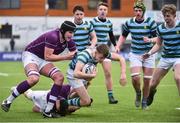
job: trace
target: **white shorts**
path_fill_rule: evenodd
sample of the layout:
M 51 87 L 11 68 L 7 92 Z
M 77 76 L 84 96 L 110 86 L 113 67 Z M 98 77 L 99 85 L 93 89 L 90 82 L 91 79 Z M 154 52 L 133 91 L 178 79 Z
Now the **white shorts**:
M 27 51 L 24 51 L 22 54 L 22 61 L 24 65 L 24 69 L 26 66 L 27 65 L 31 63 L 37 64 L 38 68 L 39 68 L 39 72 L 46 64 L 51 63 L 40 58 L 34 54 Z
M 67 71 L 67 77 L 68 81 L 72 88 L 78 88 L 83 86 L 87 84 L 87 81 L 83 79 L 79 79 L 74 77 L 73 74 L 74 76 L 74 71 L 73 70 L 69 68 Z
M 173 70 L 176 64 L 180 64 L 180 58 L 161 58 L 157 66 L 157 68 L 170 69 L 172 66 Z
M 35 105 L 40 108 L 40 112 L 44 111 L 46 109 L 47 105 L 47 95 L 49 91 L 32 91 L 31 95 L 32 99 L 32 100 L 34 104 Z
M 155 68 L 155 55 L 152 55 L 148 58 L 144 60 L 140 57 L 142 57 L 142 55 L 138 55 L 133 53 L 129 53 L 130 66 L 131 68 L 134 67 L 144 67 L 151 68 Z

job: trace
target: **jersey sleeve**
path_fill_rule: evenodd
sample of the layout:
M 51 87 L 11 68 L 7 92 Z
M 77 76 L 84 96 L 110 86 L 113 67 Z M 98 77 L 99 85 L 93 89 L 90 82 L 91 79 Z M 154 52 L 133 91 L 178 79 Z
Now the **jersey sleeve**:
M 45 47 L 52 48 L 50 49 L 55 49 L 57 45 L 58 36 L 57 38 L 57 36 L 53 34 L 47 33 L 45 36 Z
M 129 30 L 128 25 L 128 21 L 126 21 L 126 23 L 122 25 L 122 35 L 125 37 L 127 37 L 130 31 Z

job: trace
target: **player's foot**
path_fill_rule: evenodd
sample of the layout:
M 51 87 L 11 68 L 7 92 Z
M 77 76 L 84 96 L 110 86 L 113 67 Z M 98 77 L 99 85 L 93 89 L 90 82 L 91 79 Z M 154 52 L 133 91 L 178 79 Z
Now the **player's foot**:
M 148 110 L 147 102 L 147 98 L 143 98 L 142 101 L 142 105 L 141 105 L 143 110 Z
M 61 116 L 65 116 L 67 112 L 68 108 L 68 105 L 67 100 L 66 100 L 62 99 L 64 100 L 60 100 L 60 114 Z
M 144 110 L 148 110 L 149 109 L 147 105 L 147 103 L 143 103 L 142 101 L 142 109 Z
M 3 111 L 8 112 L 10 108 L 11 104 L 12 103 L 6 100 L 4 100 L 1 105 L 2 110 L 5 110 Z
M 61 115 L 53 111 L 47 112 L 44 111 L 42 114 L 44 118 L 57 118 L 61 117 Z
M 136 107 L 140 107 L 141 103 L 141 92 L 137 92 L 139 93 L 136 93 L 135 105 Z
M 147 99 L 147 104 L 148 106 L 152 104 L 154 97 L 155 94 L 157 90 L 155 89 L 153 90 L 151 90 Z
M 110 96 L 109 99 L 109 104 L 117 104 L 118 102 L 118 100 L 115 100 L 113 96 Z

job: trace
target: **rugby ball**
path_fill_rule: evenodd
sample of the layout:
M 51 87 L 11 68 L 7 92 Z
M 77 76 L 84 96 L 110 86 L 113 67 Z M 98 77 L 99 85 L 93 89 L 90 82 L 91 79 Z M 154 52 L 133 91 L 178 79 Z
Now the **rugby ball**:
M 96 68 L 96 66 L 92 63 L 89 63 L 85 64 L 82 70 L 82 72 L 89 74 L 93 73 L 93 72 Z

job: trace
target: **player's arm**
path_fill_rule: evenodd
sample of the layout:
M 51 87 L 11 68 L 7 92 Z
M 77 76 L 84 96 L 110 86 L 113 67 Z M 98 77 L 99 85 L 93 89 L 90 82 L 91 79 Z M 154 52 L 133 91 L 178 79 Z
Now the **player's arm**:
M 93 31 L 90 33 L 91 41 L 91 46 L 89 47 L 94 48 L 96 45 L 97 41 L 97 37 L 95 31 Z
M 161 49 L 162 43 L 162 42 L 161 38 L 157 37 L 151 38 L 144 37 L 144 41 L 147 42 L 152 42 L 156 44 L 152 47 L 152 49 L 147 53 L 143 54 L 142 58 L 145 59 L 149 57 L 151 55 L 157 52 Z
M 127 82 L 126 73 L 126 62 L 124 58 L 120 55 L 116 53 L 111 53 L 111 58 L 112 60 L 119 61 L 121 67 L 121 71 L 120 76 L 121 76 L 120 83 L 123 87 Z
M 122 34 L 119 38 L 116 46 L 115 49 L 116 52 L 120 52 L 120 50 L 122 46 L 126 40 L 127 36 L 128 36 L 129 32 L 128 28 L 127 23 L 126 24 L 122 26 Z
M 112 30 L 111 32 L 110 30 L 109 35 L 109 37 L 111 42 L 114 46 L 115 48 L 116 46 L 116 42 L 115 37 Z
M 94 72 L 91 74 L 87 74 L 83 72 L 82 71 L 83 68 L 85 64 L 80 61 L 79 60 L 76 64 L 76 66 L 74 72 L 74 77 L 78 78 L 79 79 L 84 79 L 88 81 L 92 79 L 96 76 L 96 72 Z
M 50 61 L 57 61 L 68 60 L 72 59 L 76 52 L 76 50 L 75 50 L 63 55 L 59 55 L 53 54 L 54 50 L 54 49 L 46 47 L 45 48 L 44 56 L 45 60 Z

